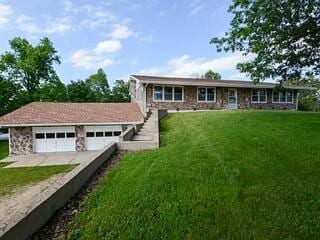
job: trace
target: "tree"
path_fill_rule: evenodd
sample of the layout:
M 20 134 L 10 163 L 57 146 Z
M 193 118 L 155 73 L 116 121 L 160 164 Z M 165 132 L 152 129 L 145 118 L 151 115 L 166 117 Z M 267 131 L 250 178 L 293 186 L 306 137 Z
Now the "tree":
M 95 102 L 95 99 L 92 99 L 93 94 L 89 86 L 82 80 L 77 80 L 79 81 L 71 81 L 71 83 L 67 85 L 67 88 L 68 100 L 72 102 Z
M 129 82 L 125 82 L 124 80 L 117 80 L 116 79 L 115 84 L 112 90 L 112 101 L 115 102 L 130 102 L 129 86 Z
M 110 93 L 111 93 L 108 82 L 107 77 L 104 71 L 100 68 L 98 70 L 96 74 L 92 74 L 85 82 L 91 90 L 92 96 L 90 96 L 91 99 L 96 102 L 106 102 L 110 101 Z
M 210 43 L 215 45 L 218 51 L 240 51 L 246 55 L 251 54 L 253 59 L 238 64 L 237 68 L 242 72 L 248 73 L 255 82 L 270 78 L 276 79 L 282 82 L 301 79 L 307 74 L 319 75 L 320 71 L 320 0 L 233 0 L 228 11 L 233 14 L 233 18 L 230 24 L 230 29 L 222 38 L 214 37 Z
M 58 79 L 55 80 L 50 82 L 47 82 L 40 85 L 39 94 L 39 100 L 42 101 L 54 101 L 63 102 L 68 101 L 67 90 L 66 86 Z
M 307 76 L 307 78 L 300 80 L 298 84 L 304 86 L 310 87 L 314 87 L 316 90 L 311 90 L 313 91 L 307 90 L 299 91 L 298 109 L 302 111 L 320 111 L 320 81 L 312 76 Z
M 0 56 L 0 72 L 3 78 L 9 81 L 20 85 L 27 95 L 27 101 L 29 102 L 37 100 L 37 94 L 41 83 L 57 80 L 58 77 L 53 67 L 54 64 L 60 64 L 60 58 L 57 54 L 57 52 L 48 38 L 41 39 L 38 45 L 34 46 L 29 43 L 26 39 L 17 37 L 10 41 L 9 42 L 12 51 L 8 51 Z
M 5 79 L 0 76 L 0 116 L 1 116 L 9 112 L 14 110 L 20 106 L 21 104 L 21 96 L 19 93 L 19 85 L 15 84 L 12 82 Z
M 221 80 L 221 75 L 219 73 L 215 72 L 212 70 L 208 70 L 202 77 L 206 79 L 215 80 Z

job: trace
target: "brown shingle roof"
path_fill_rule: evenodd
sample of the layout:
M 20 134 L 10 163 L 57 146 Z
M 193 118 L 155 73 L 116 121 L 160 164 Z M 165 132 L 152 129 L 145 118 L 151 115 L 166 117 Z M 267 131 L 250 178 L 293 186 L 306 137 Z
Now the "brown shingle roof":
M 44 102 L 33 102 L 10 113 L 1 117 L 0 118 L 0 126 L 31 125 L 59 125 L 64 124 L 68 125 L 93 124 L 122 123 L 130 123 L 143 122 L 143 116 L 138 105 L 135 103 L 66 103 Z
M 180 77 L 171 77 L 157 76 L 135 75 L 131 75 L 132 78 L 138 80 L 142 83 L 159 84 L 169 85 L 196 86 L 203 86 L 224 87 L 228 87 L 251 88 L 273 88 L 280 85 L 276 83 L 262 82 L 255 85 L 253 81 L 235 80 L 212 80 L 200 78 Z M 307 87 L 288 85 L 284 85 L 283 87 L 293 89 L 311 89 Z

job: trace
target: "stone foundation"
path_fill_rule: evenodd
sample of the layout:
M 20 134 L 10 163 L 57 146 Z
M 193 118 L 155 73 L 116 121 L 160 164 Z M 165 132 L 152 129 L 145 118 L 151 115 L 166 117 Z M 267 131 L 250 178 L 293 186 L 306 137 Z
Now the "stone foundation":
M 77 152 L 86 151 L 85 137 L 85 133 L 84 126 L 75 126 L 76 143 L 76 150 Z
M 33 140 L 32 127 L 13 127 L 15 128 L 10 128 L 10 144 L 9 142 L 10 148 L 10 152 L 9 154 L 13 156 L 16 155 L 23 155 L 32 154 L 33 152 Z
M 175 111 L 184 110 L 212 110 L 227 109 L 228 105 L 228 88 L 220 87 L 216 87 L 216 102 L 197 102 L 197 86 L 184 86 L 184 102 L 157 102 L 153 101 L 153 85 L 151 84 L 146 87 L 146 95 L 147 107 L 150 109 L 160 109 L 177 110 Z M 296 110 L 296 105 L 297 93 L 298 92 L 294 91 L 294 103 L 272 103 L 272 89 L 267 89 L 267 103 L 251 103 L 251 88 L 237 88 L 237 101 L 239 109 L 279 109 L 283 110 L 288 109 Z

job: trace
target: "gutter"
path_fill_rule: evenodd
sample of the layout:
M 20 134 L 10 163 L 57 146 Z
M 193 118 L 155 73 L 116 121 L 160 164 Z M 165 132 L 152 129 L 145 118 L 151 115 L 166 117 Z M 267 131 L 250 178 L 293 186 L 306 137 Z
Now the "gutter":
M 25 124 L 21 123 L 15 124 L 1 124 L 0 122 L 0 127 L 25 127 L 50 126 L 88 126 L 107 125 L 125 125 L 123 124 L 133 125 L 140 124 L 144 122 L 142 119 L 141 121 L 137 122 L 115 122 L 89 123 L 31 123 Z

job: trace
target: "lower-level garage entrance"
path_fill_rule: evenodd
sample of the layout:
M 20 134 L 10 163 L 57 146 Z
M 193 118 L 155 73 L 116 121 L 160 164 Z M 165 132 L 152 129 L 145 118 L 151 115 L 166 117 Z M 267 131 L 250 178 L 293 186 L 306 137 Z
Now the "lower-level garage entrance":
M 33 130 L 34 148 L 34 152 L 38 153 L 51 152 L 58 152 L 75 151 L 75 127 L 66 127 L 34 127 Z
M 111 142 L 115 142 L 119 140 L 119 135 L 121 134 L 122 130 L 122 126 L 120 125 L 110 125 L 108 126 L 87 126 L 85 127 L 86 137 L 86 146 L 87 150 L 99 150 L 103 148 L 108 144 Z

